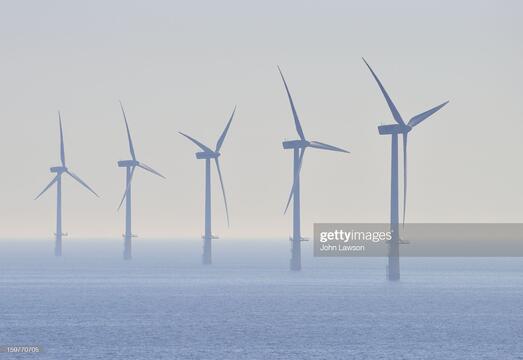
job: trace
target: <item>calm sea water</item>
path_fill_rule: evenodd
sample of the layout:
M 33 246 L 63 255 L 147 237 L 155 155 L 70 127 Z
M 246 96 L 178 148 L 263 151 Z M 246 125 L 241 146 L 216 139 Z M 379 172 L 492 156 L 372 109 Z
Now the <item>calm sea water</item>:
M 134 259 L 128 263 L 121 260 L 121 242 L 113 240 L 77 241 L 67 239 L 64 245 L 64 258 L 57 259 L 52 256 L 53 246 L 51 241 L 0 241 L 0 345 L 41 345 L 45 351 L 40 354 L 15 355 L 0 353 L 1 358 L 67 359 L 425 359 L 523 359 L 523 258 L 448 259 L 420 258 L 402 259 L 402 282 L 390 284 L 384 280 L 385 259 L 312 258 L 310 244 L 304 250 L 304 270 L 299 273 L 288 272 L 288 241 L 260 240 L 231 241 L 219 240 L 215 241 L 214 266 L 205 268 L 199 265 L 201 241 L 156 241 L 141 239 L 135 240 Z

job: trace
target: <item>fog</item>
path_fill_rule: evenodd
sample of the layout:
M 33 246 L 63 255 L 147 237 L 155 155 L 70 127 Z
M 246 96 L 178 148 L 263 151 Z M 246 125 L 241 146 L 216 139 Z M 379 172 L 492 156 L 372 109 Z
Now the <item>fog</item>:
M 124 190 L 124 172 L 115 162 L 130 158 L 118 100 L 124 102 L 138 158 L 166 175 L 166 181 L 141 171 L 135 175 L 133 190 L 133 228 L 137 235 L 156 238 L 199 237 L 203 231 L 204 163 L 195 158 L 196 147 L 176 132 L 184 131 L 210 146 L 215 144 L 235 104 L 239 107 L 222 150 L 221 164 L 229 202 L 231 225 L 228 229 L 216 172 L 212 172 L 214 233 L 225 238 L 288 237 L 292 218 L 282 214 L 292 182 L 292 154 L 282 149 L 281 140 L 298 138 L 277 66 L 281 66 L 292 92 L 306 137 L 350 149 L 351 155 L 308 150 L 302 170 L 302 220 L 304 236 L 311 236 L 313 222 L 384 222 L 388 221 L 390 139 L 379 135 L 375 126 L 394 122 L 385 102 L 360 56 L 365 56 L 383 82 L 405 119 L 449 99 L 451 103 L 411 133 L 409 144 L 409 198 L 407 222 L 518 222 L 522 217 L 520 186 L 523 180 L 519 156 L 521 152 L 523 58 L 521 1 L 364 2 L 326 1 L 247 2 L 237 1 L 210 1 L 184 2 L 92 1 L 84 3 L 61 1 L 21 1 L 2 6 L 0 17 L 1 64 L 0 149 L 3 166 L 0 195 L 0 238 L 51 238 L 54 231 L 55 201 L 54 189 L 37 201 L 32 200 L 52 178 L 48 168 L 59 164 L 58 110 L 62 110 L 67 164 L 102 196 L 99 200 L 69 178 L 63 181 L 64 230 L 72 237 L 119 237 L 123 231 L 123 212 L 115 212 Z

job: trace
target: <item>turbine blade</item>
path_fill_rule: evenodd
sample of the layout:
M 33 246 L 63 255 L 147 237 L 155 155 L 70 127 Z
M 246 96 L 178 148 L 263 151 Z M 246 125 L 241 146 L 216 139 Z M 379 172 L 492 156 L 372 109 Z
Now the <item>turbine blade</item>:
M 381 90 L 382 93 L 386 100 L 390 110 L 396 122 L 401 125 L 405 125 L 405 123 L 402 118 L 387 92 L 383 86 L 381 82 L 365 59 L 363 58 L 362 58 L 365 63 L 366 64 Z
M 139 162 L 137 165 L 139 167 L 156 175 L 161 177 L 165 179 L 165 176 L 164 176 L 155 170 L 153 169 L 149 166 L 143 163 Z
M 403 193 L 403 226 L 405 226 L 406 205 L 407 197 L 407 145 L 408 133 L 403 133 L 403 168 L 404 172 L 403 181 L 403 188 L 404 186 Z
M 60 136 L 60 155 L 62 166 L 64 167 L 66 166 L 65 161 L 65 156 L 64 143 L 63 136 L 62 123 L 60 111 L 58 111 L 59 120 Z
M 350 153 L 350 152 L 344 149 L 327 144 L 316 141 L 311 141 L 309 144 L 310 147 L 327 150 L 334 151 L 342 152 L 346 153 Z
M 306 140 L 298 117 L 289 89 L 285 79 L 279 66 L 278 65 L 278 69 L 282 79 L 288 96 L 289 102 L 291 107 L 294 120 L 296 129 L 298 133 L 298 134 L 302 140 Z
M 411 128 L 417 125 L 426 119 L 446 105 L 449 101 L 447 101 L 437 106 L 426 111 L 415 116 L 409 120 L 408 124 Z
M 35 200 L 36 200 L 50 188 L 58 179 L 58 177 L 61 175 L 57 174 L 52 180 L 34 199 Z
M 182 135 L 194 143 L 204 151 L 207 152 L 213 153 L 213 152 L 210 148 L 206 146 L 202 143 L 188 135 L 184 133 L 180 132 L 178 133 Z
M 230 225 L 228 207 L 225 190 L 221 171 L 218 157 L 215 158 L 215 163 L 216 165 L 222 191 L 224 202 L 226 212 L 227 222 L 227 223 L 230 228 Z
M 216 145 L 216 149 L 215 152 L 219 152 L 220 149 L 224 141 L 231 123 L 233 119 L 236 109 L 236 105 L 226 126 L 219 139 Z
M 91 192 L 96 196 L 99 197 L 99 195 L 90 187 L 78 176 L 69 170 L 66 170 L 67 175 L 68 174 L 77 181 Z
M 120 203 L 117 209 L 117 211 L 119 211 L 128 193 L 131 186 L 131 184 L 135 168 L 135 166 L 133 166 L 130 174 L 129 180 L 126 185 L 126 188 Z
M 119 102 L 120 104 L 121 110 L 123 115 L 126 127 L 127 134 L 130 152 L 133 160 L 136 160 L 136 158 L 133 145 L 131 136 L 125 112 L 121 101 Z
M 284 212 L 285 215 L 287 211 L 290 204 L 290 202 L 294 194 L 295 188 L 296 183 L 300 175 L 302 163 L 306 147 L 305 149 L 304 147 L 301 151 L 299 159 L 298 167 L 298 171 L 296 175 L 293 179 L 293 183 L 289 196 Z

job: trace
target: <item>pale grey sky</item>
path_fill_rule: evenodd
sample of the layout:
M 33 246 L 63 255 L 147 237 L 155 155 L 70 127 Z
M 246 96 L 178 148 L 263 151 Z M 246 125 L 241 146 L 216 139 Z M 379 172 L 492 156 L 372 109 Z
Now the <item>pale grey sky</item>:
M 0 148 L 2 167 L 0 198 L 0 238 L 24 237 L 51 238 L 54 231 L 55 193 L 53 189 L 36 202 L 32 200 L 52 178 L 48 167 L 59 164 L 57 109 L 62 111 L 67 159 L 70 167 L 102 195 L 98 200 L 70 179 L 64 179 L 64 229 L 73 237 L 118 237 L 123 231 L 123 214 L 115 211 L 124 190 L 124 172 L 115 162 L 129 157 L 118 99 L 124 101 L 138 157 L 167 176 L 166 181 L 144 172 L 135 174 L 133 231 L 143 237 L 198 237 L 203 231 L 203 162 L 194 159 L 195 147 L 176 132 L 181 129 L 213 147 L 235 104 L 239 109 L 222 150 L 222 168 L 230 205 L 231 229 L 227 229 L 217 178 L 213 172 L 214 232 L 225 238 L 287 237 L 291 231 L 291 214 L 282 215 L 291 184 L 292 156 L 281 147 L 281 140 L 296 138 L 291 112 L 275 65 L 283 68 L 307 137 L 351 149 L 351 155 L 310 150 L 306 155 L 302 173 L 302 220 L 304 236 L 311 236 L 313 222 L 388 221 L 390 138 L 378 136 L 376 125 L 393 121 L 384 100 L 360 57 L 366 56 L 406 119 L 448 99 L 450 104 L 414 130 L 409 138 L 409 198 L 407 220 L 412 222 L 483 221 L 520 222 L 523 218 L 522 164 L 523 94 L 520 85 L 523 79 L 523 3 L 519 1 L 258 1 L 2 1 L 0 12 L 1 71 Z

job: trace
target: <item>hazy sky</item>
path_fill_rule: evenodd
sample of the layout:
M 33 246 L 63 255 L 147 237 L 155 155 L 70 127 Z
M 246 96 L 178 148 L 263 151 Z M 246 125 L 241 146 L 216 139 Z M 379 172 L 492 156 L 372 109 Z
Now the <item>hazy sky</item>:
M 291 232 L 291 214 L 282 215 L 291 184 L 292 154 L 281 147 L 281 140 L 297 138 L 291 113 L 276 66 L 281 65 L 292 92 L 306 137 L 351 149 L 351 155 L 311 150 L 306 154 L 302 174 L 302 219 L 304 236 L 311 236 L 313 222 L 386 222 L 389 216 L 390 137 L 378 136 L 376 125 L 394 122 L 384 100 L 360 57 L 366 56 L 406 119 L 448 99 L 450 104 L 414 130 L 409 139 L 409 198 L 407 220 L 412 222 L 483 221 L 522 222 L 523 216 L 522 199 L 523 65 L 523 3 L 519 1 L 257 1 L 20 1 L 2 2 L 0 13 L 1 68 L 0 144 L 2 167 L 0 198 L 0 238 L 25 237 L 51 238 L 55 227 L 55 189 L 36 201 L 32 200 L 52 178 L 48 168 L 59 164 L 57 109 L 62 111 L 68 165 L 102 195 L 98 200 L 70 178 L 63 179 L 64 229 L 72 237 L 119 237 L 123 231 L 123 213 L 115 211 L 124 190 L 124 170 L 116 166 L 116 161 L 130 158 L 118 98 L 125 104 L 138 158 L 166 175 L 167 181 L 138 170 L 134 180 L 134 232 L 142 237 L 199 237 L 203 231 L 203 201 L 204 161 L 195 160 L 196 147 L 177 133 L 180 129 L 213 147 L 235 104 L 239 107 L 222 151 L 222 169 L 230 206 L 231 228 L 227 228 L 217 177 L 213 169 L 213 231 L 222 237 L 287 237 Z

